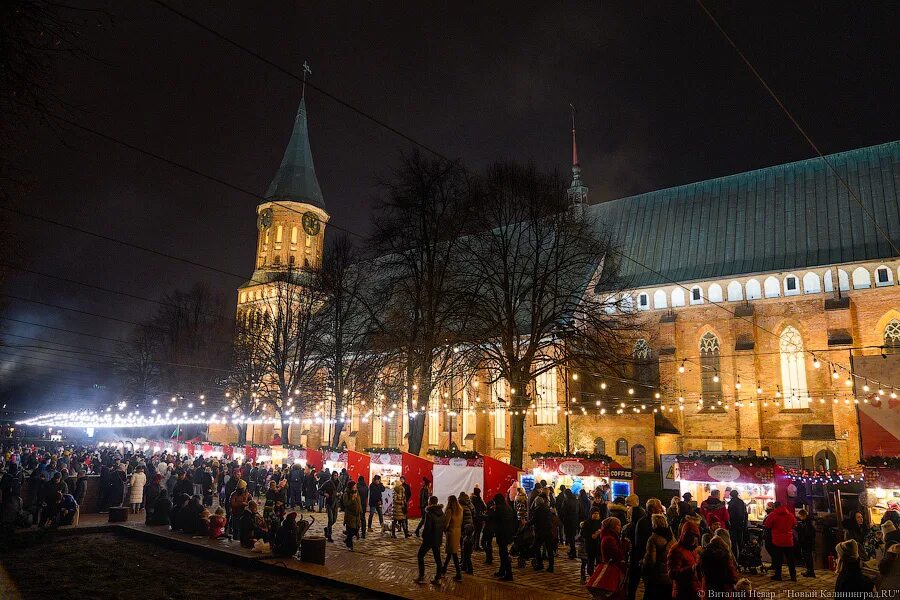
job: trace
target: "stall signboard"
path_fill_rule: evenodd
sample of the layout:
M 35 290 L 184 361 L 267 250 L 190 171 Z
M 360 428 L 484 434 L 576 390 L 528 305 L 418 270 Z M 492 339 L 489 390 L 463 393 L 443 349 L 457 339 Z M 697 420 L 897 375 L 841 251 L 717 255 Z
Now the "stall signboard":
M 678 481 L 718 482 L 729 483 L 772 484 L 774 480 L 774 472 L 772 466 L 753 465 L 726 461 L 716 462 L 685 460 L 679 460 L 678 465 Z
M 597 460 L 591 460 L 574 457 L 553 457 L 551 458 L 540 458 L 534 460 L 534 467 L 543 471 L 576 477 L 610 477 L 610 466 L 605 462 Z
M 403 462 L 403 455 L 396 453 L 371 453 L 371 461 L 373 465 L 386 465 L 401 466 Z
M 435 456 L 433 460 L 434 464 L 439 465 L 445 465 L 459 467 L 484 467 L 484 462 L 483 457 L 472 458 L 458 457 L 439 457 Z
M 676 454 L 661 454 L 660 459 L 662 482 L 662 488 L 672 490 L 680 490 L 680 484 L 678 480 L 678 462 Z
M 610 478 L 615 479 L 629 479 L 629 480 L 633 478 L 633 473 L 632 469 L 628 468 L 621 467 L 619 468 L 611 468 L 609 472 Z
M 900 469 L 887 468 L 883 467 L 871 467 L 867 466 L 863 468 L 866 485 L 869 488 L 900 489 Z

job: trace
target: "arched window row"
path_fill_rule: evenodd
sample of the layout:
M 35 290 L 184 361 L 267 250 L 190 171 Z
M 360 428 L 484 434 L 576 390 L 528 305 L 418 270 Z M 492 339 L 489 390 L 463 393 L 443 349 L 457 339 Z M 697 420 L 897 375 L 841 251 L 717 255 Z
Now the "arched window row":
M 752 300 L 833 292 L 835 271 L 837 275 L 839 291 L 846 291 L 891 286 L 895 284 L 895 275 L 900 282 L 900 268 L 894 274 L 894 269 L 886 265 L 881 265 L 873 269 L 858 267 L 849 272 L 844 269 L 828 269 L 823 272 L 788 273 L 780 277 L 772 276 L 752 278 L 743 283 L 736 281 L 731 281 L 723 288 L 723 284 L 713 283 L 705 287 L 697 284 L 688 288 L 678 286 L 669 292 L 664 290 L 644 291 L 638 293 L 636 304 L 638 310 L 664 309 L 668 308 L 702 304 L 706 302 L 737 302 L 747 300 Z

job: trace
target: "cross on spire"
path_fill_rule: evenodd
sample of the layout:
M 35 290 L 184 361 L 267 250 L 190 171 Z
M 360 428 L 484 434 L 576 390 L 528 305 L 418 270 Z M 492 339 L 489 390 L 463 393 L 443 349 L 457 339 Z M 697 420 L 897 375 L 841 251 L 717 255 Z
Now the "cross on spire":
M 311 75 L 312 73 L 311 69 L 306 59 L 303 64 L 303 73 L 301 94 L 301 98 L 305 98 L 305 91 L 307 75 Z

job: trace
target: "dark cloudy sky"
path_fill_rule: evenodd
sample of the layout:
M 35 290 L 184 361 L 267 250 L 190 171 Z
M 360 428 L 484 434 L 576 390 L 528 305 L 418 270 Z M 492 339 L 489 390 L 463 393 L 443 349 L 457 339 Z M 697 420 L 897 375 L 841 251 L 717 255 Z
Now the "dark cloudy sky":
M 570 101 L 578 107 L 581 163 L 594 202 L 803 158 L 814 154 L 693 1 L 670 2 L 482 2 L 478 3 L 176 2 L 177 7 L 294 72 L 308 59 L 316 84 L 430 146 L 477 169 L 496 159 L 534 160 L 546 168 L 568 168 Z M 112 23 L 83 31 L 83 43 L 92 59 L 66 59 L 58 64 L 52 89 L 70 105 L 69 118 L 262 194 L 279 163 L 301 92 L 295 81 L 147 0 L 98 4 L 113 13 Z M 251 274 L 255 236 L 255 199 L 71 129 L 51 127 L 21 122 L 13 160 L 30 183 L 18 205 L 59 220 L 236 273 Z M 825 153 L 884 142 L 900 136 L 896 2 L 708 2 L 712 10 Z M 17 218 L 10 233 L 19 260 L 35 269 L 151 297 L 201 281 L 230 292 L 239 280 L 22 218 Z M 312 147 L 318 176 L 333 223 L 365 235 L 377 176 L 386 172 L 410 144 L 311 90 L 308 99 Z M 74 363 L 61 372 L 55 363 L 12 357 L 8 348 L 0 357 L 0 399 L 20 407 L 67 401 L 76 406 L 90 396 L 81 385 L 99 379 Z M 153 306 L 20 273 L 7 281 L 5 292 L 132 320 L 147 318 Z M 6 299 L 5 316 L 117 338 L 127 335 L 128 325 Z M 110 348 L 109 342 L 6 321 L 6 331 L 81 346 Z

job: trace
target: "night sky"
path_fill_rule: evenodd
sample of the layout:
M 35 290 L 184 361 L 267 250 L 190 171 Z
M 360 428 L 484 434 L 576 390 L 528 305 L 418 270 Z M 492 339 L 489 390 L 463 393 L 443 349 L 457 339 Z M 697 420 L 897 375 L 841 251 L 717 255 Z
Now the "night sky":
M 312 82 L 429 146 L 476 169 L 498 159 L 533 160 L 543 168 L 569 168 L 569 102 L 578 106 L 580 156 L 592 203 L 813 156 L 812 151 L 694 2 L 594 2 L 582 3 L 364 3 L 298 2 L 264 3 L 179 2 L 173 5 L 295 73 L 307 59 L 313 69 Z M 73 107 L 65 114 L 75 120 L 262 195 L 280 160 L 300 97 L 299 83 L 149 1 L 82 5 L 110 10 L 112 23 L 83 31 L 83 44 L 92 58 L 62 59 L 56 66 L 53 91 Z M 12 160 L 30 184 L 17 205 L 48 217 L 247 276 L 253 267 L 256 199 L 72 129 L 20 122 Z M 711 9 L 826 154 L 900 138 L 896 2 L 713 2 Z M 240 280 L 18 217 L 9 232 L 18 262 L 34 269 L 150 297 L 203 281 L 233 297 Z M 310 89 L 307 100 L 315 166 L 333 224 L 366 235 L 378 177 L 387 173 L 411 144 Z M 92 398 L 83 385 L 98 380 L 82 361 L 65 366 L 11 355 L 0 353 L 0 400 L 17 409 L 86 405 Z M 153 305 L 15 272 L 4 292 L 136 321 L 150 317 Z M 115 338 L 126 337 L 129 325 L 7 299 L 3 316 Z M 7 332 L 92 348 L 111 349 L 113 342 L 1 321 Z

